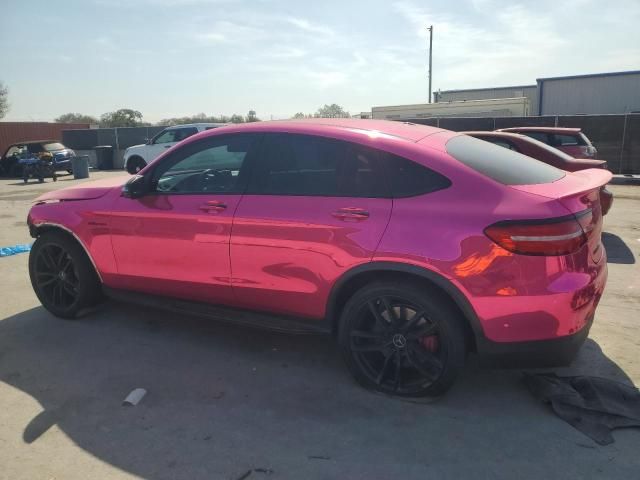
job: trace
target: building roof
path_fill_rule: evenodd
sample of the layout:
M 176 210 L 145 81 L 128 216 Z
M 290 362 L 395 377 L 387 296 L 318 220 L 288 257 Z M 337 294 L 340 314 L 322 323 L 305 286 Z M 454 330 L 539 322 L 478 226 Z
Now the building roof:
M 552 77 L 538 78 L 537 81 L 555 80 L 576 79 L 583 78 L 606 77 L 610 76 L 631 75 L 635 75 L 640 74 L 640 70 L 634 70 L 630 71 L 610 72 L 590 74 L 586 74 L 567 76 Z
M 523 85 L 509 86 L 491 87 L 479 88 L 463 89 L 445 90 L 441 90 L 433 93 L 436 94 L 451 93 L 458 93 L 479 91 L 492 90 L 505 90 L 516 89 L 531 88 L 535 88 L 538 86 L 535 84 L 531 85 Z

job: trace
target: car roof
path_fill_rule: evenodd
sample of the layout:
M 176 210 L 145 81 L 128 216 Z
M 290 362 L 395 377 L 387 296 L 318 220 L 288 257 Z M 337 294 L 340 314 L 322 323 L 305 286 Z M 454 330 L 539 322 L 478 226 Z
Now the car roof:
M 166 127 L 166 129 L 173 129 L 189 127 L 218 127 L 227 125 L 227 123 L 212 123 L 203 122 L 199 123 L 195 123 L 185 124 L 174 125 Z
M 514 132 L 512 131 L 533 132 L 552 133 L 556 133 L 563 134 L 561 133 L 571 134 L 575 134 L 581 132 L 581 128 L 557 127 L 511 127 L 509 128 L 498 129 L 497 131 Z
M 385 120 L 341 118 L 312 118 L 314 119 L 282 120 L 263 121 L 241 124 L 231 124 L 219 129 L 215 129 L 217 134 L 224 131 L 245 132 L 251 131 L 258 132 L 291 132 L 314 135 L 326 135 L 335 131 L 351 132 L 355 131 L 368 134 L 373 137 L 385 135 L 416 143 L 425 138 L 440 132 L 447 132 L 447 130 L 434 127 L 406 122 L 401 122 Z M 211 136 L 214 131 L 209 131 Z

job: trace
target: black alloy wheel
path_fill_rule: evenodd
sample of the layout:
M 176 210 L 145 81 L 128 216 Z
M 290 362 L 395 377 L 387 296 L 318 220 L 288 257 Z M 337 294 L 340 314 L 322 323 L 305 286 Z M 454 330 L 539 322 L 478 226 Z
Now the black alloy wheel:
M 72 235 L 59 230 L 52 230 L 44 233 L 37 238 L 32 247 L 29 258 L 29 270 L 32 286 L 38 298 L 44 307 L 56 316 L 64 318 L 75 318 L 81 310 L 94 305 L 102 299 L 102 290 L 100 280 L 93 265 L 82 247 Z
M 440 298 L 413 286 L 385 284 L 377 286 L 366 287 L 355 295 L 345 306 L 340 333 L 340 342 L 348 366 L 358 381 L 368 388 L 394 395 L 412 397 L 440 395 L 450 387 L 458 372 L 462 368 L 466 352 L 465 338 L 458 312 Z

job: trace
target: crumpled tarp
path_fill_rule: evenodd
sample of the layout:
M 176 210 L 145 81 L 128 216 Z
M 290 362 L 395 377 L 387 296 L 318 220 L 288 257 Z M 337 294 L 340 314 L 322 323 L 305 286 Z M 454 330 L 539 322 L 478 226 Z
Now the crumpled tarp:
M 586 376 L 560 377 L 554 374 L 527 374 L 524 380 L 533 395 L 543 402 L 550 403 L 554 411 L 558 416 L 601 445 L 611 444 L 615 441 L 611 433 L 612 429 L 627 427 L 640 427 L 640 391 L 635 387 L 603 378 Z
M 28 252 L 32 249 L 30 244 L 18 244 L 18 245 L 7 247 L 0 247 L 0 257 L 10 256 L 14 255 L 18 253 Z

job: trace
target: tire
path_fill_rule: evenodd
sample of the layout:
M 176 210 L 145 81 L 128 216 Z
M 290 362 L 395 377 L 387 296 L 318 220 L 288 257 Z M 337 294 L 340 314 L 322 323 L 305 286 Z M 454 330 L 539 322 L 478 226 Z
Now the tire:
M 347 302 L 341 313 L 338 334 L 338 342 L 347 367 L 357 382 L 366 388 L 387 394 L 405 397 L 436 397 L 445 393 L 453 384 L 464 365 L 467 350 L 463 320 L 459 312 L 440 296 L 427 288 L 410 283 L 377 282 L 364 287 L 355 293 Z
M 129 159 L 127 163 L 127 172 L 133 175 L 137 173 L 144 168 L 148 164 L 140 157 L 134 156 Z
M 101 295 L 101 284 L 98 276 L 92 264 L 84 250 L 72 236 L 60 231 L 49 231 L 38 237 L 34 243 L 29 256 L 29 273 L 33 289 L 43 306 L 54 315 L 63 318 L 75 318 L 81 310 L 94 305 L 99 302 Z

